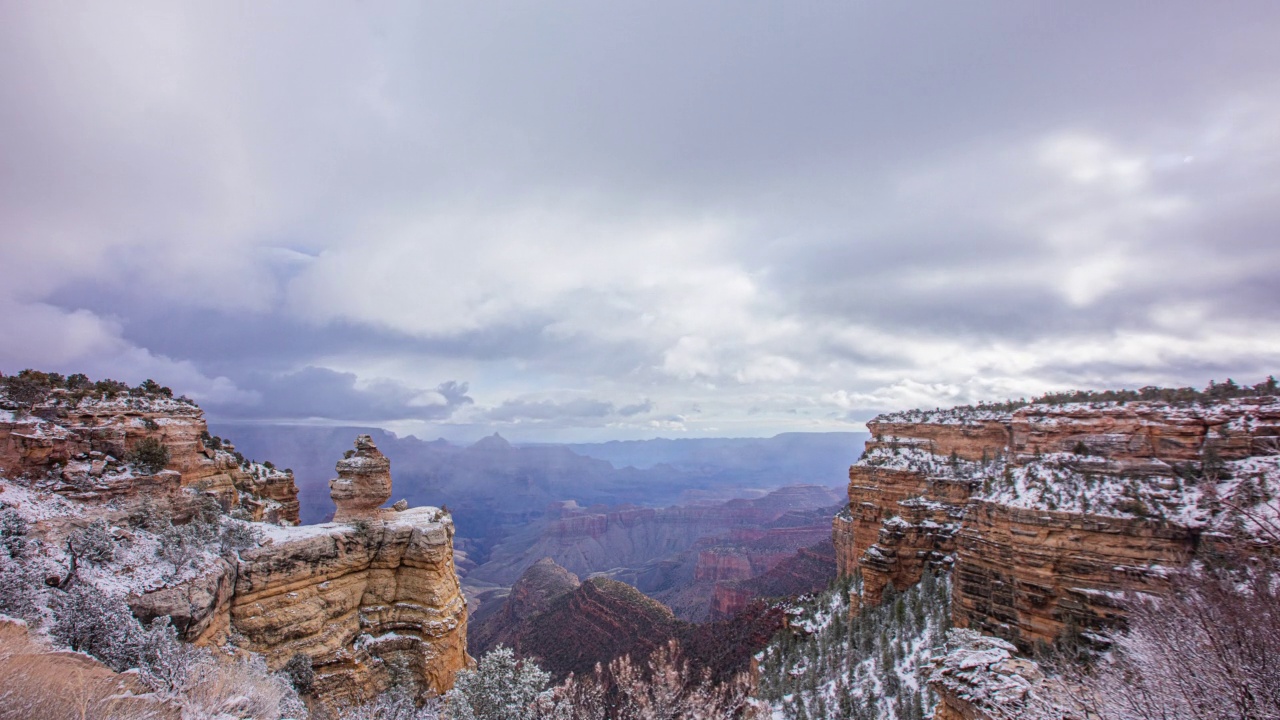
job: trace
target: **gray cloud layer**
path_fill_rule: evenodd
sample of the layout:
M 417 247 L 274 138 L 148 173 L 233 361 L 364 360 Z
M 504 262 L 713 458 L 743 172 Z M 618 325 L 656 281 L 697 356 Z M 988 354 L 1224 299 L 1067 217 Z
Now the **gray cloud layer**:
M 7 144 L 0 176 L 0 371 L 32 366 L 165 381 L 225 417 L 376 422 L 429 435 L 526 428 L 540 439 L 626 437 L 673 433 L 740 434 L 837 427 L 889 408 L 1000 398 L 1068 387 L 1192 383 L 1232 374 L 1251 382 L 1279 366 L 1280 136 L 1279 10 L 1273 3 L 1051 4 L 991 2 L 923 8 L 887 2 L 755 7 L 734 3 L 395 4 L 341 7 L 221 3 L 195 7 L 156 2 L 124 9 L 96 4 L 12 5 L 0 10 L 0 127 Z

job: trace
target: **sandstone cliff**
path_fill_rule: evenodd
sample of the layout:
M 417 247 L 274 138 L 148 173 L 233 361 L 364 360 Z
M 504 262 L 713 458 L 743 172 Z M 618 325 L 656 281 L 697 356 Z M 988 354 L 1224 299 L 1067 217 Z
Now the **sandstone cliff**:
M 283 666 L 297 652 L 310 658 L 317 671 L 316 694 L 332 702 L 365 699 L 387 688 L 392 667 L 408 668 L 429 694 L 440 694 L 451 688 L 455 671 L 466 666 L 466 606 L 452 565 L 451 542 L 454 527 L 448 516 L 430 507 L 387 512 L 379 520 L 363 525 L 330 524 L 271 530 L 268 545 L 241 553 L 229 609 L 229 629 L 237 645 L 264 655 L 273 669 Z
M 1181 565 L 1226 530 L 1249 532 L 1249 511 L 1274 512 L 1272 499 L 1280 488 L 1280 400 L 1272 396 L 1173 402 L 1160 401 L 1041 403 L 1005 408 L 985 407 L 883 415 L 867 424 L 873 435 L 862 458 L 850 469 L 849 506 L 833 520 L 832 534 L 841 574 L 862 571 L 865 600 L 875 602 L 888 584 L 901 589 L 917 581 L 925 567 L 954 568 L 954 617 L 956 624 L 1006 638 L 1025 651 L 1038 641 L 1051 642 L 1066 632 L 1084 634 L 1112 627 L 1123 618 L 1116 597 L 1128 590 L 1159 590 L 1166 568 Z
M 453 520 L 438 508 L 377 509 L 390 493 L 389 464 L 366 435 L 359 437 L 354 452 L 337 463 L 336 500 L 351 522 L 297 527 L 268 527 L 261 546 L 239 552 L 238 562 L 195 582 L 204 584 L 193 593 L 205 601 L 199 641 L 221 645 L 229 639 L 239 647 L 264 655 L 270 668 L 278 669 L 299 653 L 309 658 L 316 670 L 315 695 L 330 704 L 366 700 L 389 687 L 392 673 L 408 671 L 425 694 L 438 695 L 452 687 L 454 673 L 470 662 L 466 652 L 467 609 L 452 561 Z M 162 591 L 190 598 L 191 592 L 173 588 Z
M 298 500 L 292 473 L 238 457 L 233 446 L 211 441 L 203 411 L 192 402 L 157 391 L 141 393 L 138 388 L 108 391 L 43 386 L 33 383 L 19 391 L 17 382 L 0 386 L 0 477 L 29 479 L 35 486 L 86 503 L 126 502 L 144 497 L 154 500 L 177 499 L 184 488 L 197 488 L 216 495 L 226 509 L 242 508 L 253 519 L 297 524 Z

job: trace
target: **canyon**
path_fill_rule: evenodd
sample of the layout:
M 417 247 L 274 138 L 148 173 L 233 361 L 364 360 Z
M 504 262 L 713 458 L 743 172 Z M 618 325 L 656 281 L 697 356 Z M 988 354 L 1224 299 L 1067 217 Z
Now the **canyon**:
M 783 487 L 756 499 L 737 499 L 726 502 L 658 508 L 593 506 L 584 508 L 571 501 L 548 507 L 545 521 L 517 530 L 491 549 L 487 562 L 464 572 L 464 584 L 479 596 L 481 608 L 501 597 L 501 591 L 538 560 L 547 557 L 582 578 L 597 574 L 627 583 L 668 605 L 681 619 L 692 621 L 720 619 L 741 609 L 743 596 L 722 596 L 720 609 L 713 597 L 722 586 L 760 576 L 790 561 L 800 549 L 827 541 L 829 521 L 838 494 L 831 488 L 813 485 Z M 811 571 L 810 585 L 824 586 L 834 575 L 834 567 L 819 570 L 809 563 L 798 567 Z
M 533 659 L 559 680 L 571 673 L 588 676 L 598 664 L 606 667 L 612 660 L 628 655 L 638 662 L 674 641 L 697 675 L 704 671 L 721 680 L 749 670 L 752 658 L 785 623 L 783 610 L 761 603 L 749 604 L 731 619 L 707 623 L 692 623 L 678 619 L 670 608 L 624 583 L 598 575 L 581 582 L 576 575 L 545 557 L 529 567 L 513 586 L 501 610 L 477 617 L 470 640 L 471 653 L 478 656 L 500 644 L 513 648 L 519 656 Z

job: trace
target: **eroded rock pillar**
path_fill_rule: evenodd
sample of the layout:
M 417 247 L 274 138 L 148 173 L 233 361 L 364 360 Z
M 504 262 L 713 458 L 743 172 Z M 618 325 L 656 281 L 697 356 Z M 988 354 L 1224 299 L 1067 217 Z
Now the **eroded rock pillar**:
M 379 451 L 369 435 L 359 435 L 355 442 L 355 450 L 339 461 L 336 466 L 338 477 L 329 481 L 331 497 L 337 507 L 334 517 L 334 522 L 348 522 L 358 519 L 376 519 L 379 515 L 379 507 L 390 498 L 392 485 L 389 460 Z

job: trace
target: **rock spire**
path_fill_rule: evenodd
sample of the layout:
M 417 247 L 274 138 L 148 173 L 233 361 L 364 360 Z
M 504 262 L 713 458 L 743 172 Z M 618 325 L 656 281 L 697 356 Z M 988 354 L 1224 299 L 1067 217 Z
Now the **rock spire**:
M 331 497 L 337 508 L 334 517 L 334 522 L 346 522 L 362 518 L 374 519 L 380 515 L 378 508 L 390 498 L 392 485 L 389 460 L 379 451 L 369 435 L 362 434 L 357 437 L 354 451 L 350 451 L 336 466 L 338 477 L 329 481 Z

